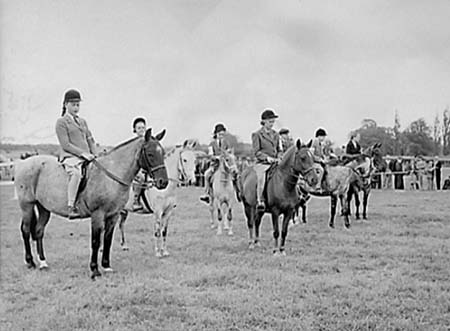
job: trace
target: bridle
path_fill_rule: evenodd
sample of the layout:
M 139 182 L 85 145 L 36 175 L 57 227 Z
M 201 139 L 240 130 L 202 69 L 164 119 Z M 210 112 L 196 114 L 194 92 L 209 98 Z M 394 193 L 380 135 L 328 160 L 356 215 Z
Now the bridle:
M 141 150 L 139 159 L 138 160 L 138 165 L 141 169 L 142 168 L 148 172 L 151 177 L 154 177 L 154 173 L 158 170 L 164 168 L 165 168 L 165 166 L 164 162 L 154 167 L 151 167 L 150 162 L 148 159 L 148 154 L 147 156 L 145 145 Z
M 285 172 L 280 169 L 282 172 L 287 174 L 287 175 L 295 177 L 297 179 L 295 182 L 288 180 L 286 181 L 290 184 L 292 184 L 296 185 L 298 180 L 299 175 L 302 175 L 302 177 L 306 177 L 310 172 L 315 170 L 314 165 L 313 163 L 313 165 L 305 170 L 295 170 L 291 165 L 289 173 L 287 173 Z M 297 162 L 297 153 L 295 153 L 294 158 L 294 164 L 298 163 Z M 309 150 L 308 152 L 311 158 L 312 156 L 312 154 Z
M 169 180 L 174 182 L 182 184 L 186 184 L 186 178 L 188 177 L 185 169 L 183 163 L 182 156 L 183 150 L 181 150 L 179 154 L 178 161 L 177 169 L 179 173 L 179 177 L 183 178 L 182 179 L 181 181 L 179 178 L 169 178 Z

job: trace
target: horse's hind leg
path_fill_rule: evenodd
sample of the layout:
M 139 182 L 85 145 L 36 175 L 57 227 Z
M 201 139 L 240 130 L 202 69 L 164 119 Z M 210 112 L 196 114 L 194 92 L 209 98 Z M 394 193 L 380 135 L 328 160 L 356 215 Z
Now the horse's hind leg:
M 35 230 L 35 236 L 37 252 L 39 256 L 40 269 L 44 269 L 48 268 L 44 253 L 43 239 L 45 228 L 49 220 L 50 216 L 50 212 L 46 209 L 39 203 L 37 204 L 39 215 Z
M 222 210 L 222 205 L 219 201 L 216 206 L 217 214 L 218 224 L 217 235 L 221 235 L 222 233 L 223 224 L 222 219 L 223 219 Z
M 122 210 L 121 210 L 119 216 L 120 214 L 119 225 L 119 229 L 121 233 L 121 240 L 120 244 L 122 248 L 122 250 L 128 250 L 129 248 L 126 243 L 125 236 L 125 223 L 127 219 L 128 215 L 128 211 L 124 209 Z
M 363 219 L 366 220 L 367 220 L 367 211 L 368 199 L 370 191 L 370 189 L 366 189 L 364 190 L 363 191 Z
M 211 229 L 214 229 L 215 225 L 214 212 L 215 206 L 215 202 L 213 197 L 209 198 L 211 199 L 209 206 L 210 216 L 210 225 Z
M 170 255 L 170 254 L 167 249 L 167 243 L 168 227 L 169 221 L 171 217 L 172 211 L 167 211 L 162 217 L 162 225 L 163 223 L 162 232 L 162 236 L 161 253 L 163 257 L 166 257 Z
M 22 214 L 21 230 L 24 243 L 25 251 L 25 261 L 26 265 L 30 268 L 35 268 L 36 266 L 33 260 L 31 249 L 30 238 L 31 232 L 34 233 L 35 229 L 37 221 L 36 216 L 34 209 L 34 204 L 21 204 Z M 35 237 L 33 233 L 33 238 Z
M 283 221 L 282 225 L 281 238 L 280 248 L 280 252 L 282 255 L 286 255 L 285 250 L 285 241 L 287 237 L 288 231 L 289 223 L 292 218 L 294 210 L 291 210 L 291 211 L 284 213 Z
M 102 262 L 102 266 L 104 270 L 108 272 L 112 271 L 112 269 L 110 265 L 110 252 L 112 241 L 115 225 L 119 216 L 119 214 L 115 214 L 110 216 L 105 219 L 105 227 L 103 245 Z
M 360 219 L 360 215 L 359 211 L 360 205 L 359 193 L 358 191 L 354 191 L 355 201 L 355 205 L 356 209 L 355 213 L 355 217 L 358 221 Z M 350 209 L 347 211 L 349 211 L 348 213 L 350 216 Z M 350 203 L 348 203 L 348 204 L 350 208 Z
M 255 238 L 254 242 L 256 247 L 260 247 L 261 246 L 260 239 L 260 227 L 263 215 L 263 213 L 258 212 L 257 213 L 255 209 L 253 214 L 254 220 L 255 234 Z
M 331 204 L 330 217 L 329 226 L 330 228 L 334 228 L 334 220 L 336 212 L 337 198 L 337 196 L 333 195 L 331 195 Z

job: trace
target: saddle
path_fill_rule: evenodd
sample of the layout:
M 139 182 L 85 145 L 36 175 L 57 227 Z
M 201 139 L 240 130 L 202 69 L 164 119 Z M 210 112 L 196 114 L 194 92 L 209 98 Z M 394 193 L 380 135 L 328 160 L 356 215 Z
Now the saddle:
M 263 190 L 263 196 L 265 200 L 266 202 L 267 200 L 267 186 L 269 181 L 270 181 L 274 174 L 277 167 L 277 163 L 272 163 L 265 173 L 265 184 Z

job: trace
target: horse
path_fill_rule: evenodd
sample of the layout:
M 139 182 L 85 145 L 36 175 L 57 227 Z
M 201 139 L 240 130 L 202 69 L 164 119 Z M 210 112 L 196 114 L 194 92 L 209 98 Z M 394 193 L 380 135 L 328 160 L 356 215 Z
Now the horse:
M 302 208 L 302 221 L 306 224 L 306 203 L 309 198 L 309 194 L 318 197 L 331 197 L 331 202 L 329 227 L 334 229 L 334 221 L 336 213 L 336 208 L 338 199 L 340 200 L 341 208 L 341 214 L 344 218 L 344 225 L 346 229 L 350 229 L 349 213 L 349 195 L 355 190 L 359 190 L 363 189 L 363 177 L 370 173 L 372 168 L 372 163 L 371 156 L 365 153 L 356 155 L 346 155 L 342 158 L 342 162 L 338 164 L 335 160 L 330 164 L 325 164 L 325 176 L 323 180 L 324 191 L 318 192 L 314 190 L 301 180 L 299 182 L 298 188 L 302 196 L 296 210 Z
M 367 212 L 368 198 L 370 193 L 372 180 L 374 171 L 381 173 L 381 172 L 385 172 L 387 168 L 387 164 L 383 157 L 381 150 L 381 143 L 377 143 L 362 152 L 363 154 L 369 156 L 371 161 L 370 170 L 360 174 L 361 182 L 351 186 L 348 195 L 349 212 L 350 210 L 350 205 L 353 195 L 355 198 L 355 218 L 359 220 L 360 216 L 359 209 L 360 205 L 359 192 L 362 191 L 363 193 L 363 207 L 362 216 L 364 220 L 367 220 Z
M 165 134 L 165 130 L 153 137 L 150 128 L 143 137 L 137 137 L 120 144 L 107 153 L 99 156 L 87 164 L 84 188 L 80 187 L 76 203 L 82 218 L 91 217 L 91 252 L 90 267 L 92 280 L 101 275 L 97 262 L 101 239 L 101 234 L 104 230 L 102 259 L 101 264 L 105 272 L 113 271 L 110 265 L 110 251 L 114 228 L 120 212 L 127 201 L 131 183 L 140 168 L 144 169 L 153 177 L 158 188 L 165 188 L 168 184 L 167 172 L 163 161 L 164 155 L 164 150 L 159 142 Z M 45 228 L 52 212 L 67 218 L 68 214 L 67 201 L 67 188 L 69 177 L 62 164 L 54 156 L 44 155 L 31 157 L 19 163 L 16 170 L 15 185 L 22 214 L 21 230 L 25 248 L 25 262 L 29 268 L 35 268 L 30 243 L 30 237 L 36 241 L 37 252 L 39 256 L 40 269 L 49 268 L 44 254 L 43 239 Z
M 310 185 L 315 186 L 318 180 L 318 176 L 313 167 L 313 156 L 310 150 L 311 142 L 307 145 L 302 144 L 299 138 L 295 144 L 288 149 L 283 156 L 280 162 L 269 169 L 265 189 L 266 212 L 271 213 L 272 219 L 274 244 L 273 255 L 286 255 L 285 248 L 285 241 L 287 236 L 289 220 L 291 219 L 295 208 L 300 198 L 297 189 L 297 183 L 300 173 Z M 241 191 L 241 197 L 244 207 L 249 233 L 249 249 L 253 250 L 256 246 L 260 246 L 259 239 L 259 229 L 264 212 L 257 212 L 256 207 L 257 203 L 256 190 L 257 180 L 256 173 L 253 167 L 249 167 L 243 171 L 240 179 Z M 278 247 L 278 239 L 280 234 L 279 227 L 279 216 L 283 214 L 283 219 L 280 244 Z M 253 231 L 255 236 L 253 239 Z
M 195 163 L 197 156 L 197 151 L 193 150 L 197 146 L 197 142 L 193 142 L 186 140 L 182 146 L 177 146 L 167 153 L 165 160 L 169 182 L 168 186 L 164 189 L 160 190 L 154 187 L 147 188 L 144 193 L 145 198 L 144 202 L 148 203 L 148 207 L 152 210 L 155 217 L 154 228 L 155 250 L 155 255 L 159 258 L 169 256 L 166 246 L 167 233 L 169 220 L 171 219 L 176 203 L 176 190 L 180 184 L 191 184 L 195 179 Z M 123 250 L 128 250 L 125 238 L 125 222 L 128 215 L 127 206 L 120 214 L 119 228 L 121 233 L 121 246 Z M 133 202 L 131 195 L 128 204 Z
M 215 218 L 215 210 L 217 213 L 217 220 L 218 224 L 217 231 L 217 235 L 222 235 L 222 227 L 226 230 L 228 230 L 228 235 L 233 235 L 231 220 L 232 220 L 233 196 L 235 192 L 233 184 L 233 177 L 237 176 L 237 171 L 236 158 L 231 152 L 223 151 L 219 158 L 219 166 L 212 177 L 212 192 L 209 206 L 210 214 L 211 228 L 214 228 Z M 222 219 L 225 214 L 227 218 L 227 221 L 223 226 Z

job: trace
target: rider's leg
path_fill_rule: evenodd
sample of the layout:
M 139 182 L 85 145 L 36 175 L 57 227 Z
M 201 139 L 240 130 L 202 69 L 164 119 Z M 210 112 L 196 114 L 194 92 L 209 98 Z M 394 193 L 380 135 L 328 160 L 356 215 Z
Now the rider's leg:
M 81 165 L 66 165 L 66 169 L 69 175 L 68 189 L 67 193 L 68 199 L 68 218 L 70 219 L 79 217 L 79 212 L 75 206 L 75 202 L 76 196 L 81 179 L 82 176 L 81 171 Z
M 257 179 L 257 186 L 256 190 L 257 196 L 257 209 L 260 211 L 264 211 L 266 206 L 265 203 L 263 193 L 266 177 L 266 170 L 268 169 L 269 165 L 261 164 L 255 164 L 254 168 L 256 173 Z
M 200 200 L 205 202 L 208 203 L 209 203 L 210 199 L 211 189 L 211 178 L 214 171 L 213 167 L 210 167 L 206 170 L 205 175 L 205 194 L 200 197 Z

